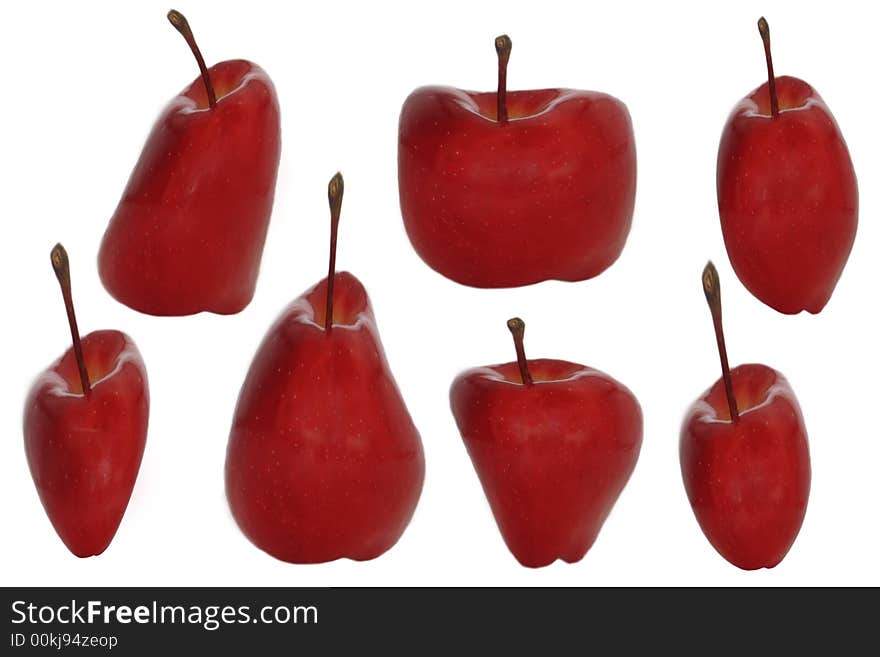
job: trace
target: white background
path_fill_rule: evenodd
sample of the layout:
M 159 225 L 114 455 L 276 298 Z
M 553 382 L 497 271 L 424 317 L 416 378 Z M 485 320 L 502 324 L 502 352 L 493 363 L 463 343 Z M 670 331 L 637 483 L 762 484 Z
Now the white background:
M 277 85 L 282 110 L 283 148 L 275 206 L 255 300 L 234 317 L 155 318 L 136 313 L 110 299 L 99 282 L 95 263 L 98 245 L 151 124 L 165 103 L 198 74 L 185 43 L 166 21 L 167 1 L 135 3 L 18 3 L 5 7 L 0 45 L 5 63 L 0 149 L 0 214 L 3 218 L 0 469 L 0 583 L 11 585 L 737 585 L 880 584 L 878 515 L 880 447 L 876 416 L 878 232 L 878 111 L 876 11 L 866 3 L 764 2 L 709 3 L 457 2 L 181 2 L 208 63 L 241 56 L 262 64 Z M 424 442 L 428 471 L 414 522 L 392 550 L 373 562 L 296 566 L 276 561 L 248 543 L 231 518 L 223 490 L 223 463 L 234 402 L 252 355 L 269 324 L 290 300 L 325 275 L 328 226 L 326 183 L 338 168 L 346 178 L 338 267 L 356 272 L 371 294 L 389 361 Z M 576 284 L 550 282 L 523 289 L 480 291 L 449 282 L 425 266 L 410 247 L 398 212 L 395 135 L 400 106 L 411 89 L 430 82 L 491 91 L 497 78 L 493 38 L 504 31 L 511 35 L 510 89 L 562 86 L 603 90 L 626 101 L 635 125 L 639 175 L 634 227 L 621 259 L 598 279 Z M 514 358 L 505 320 L 516 313 L 526 319 L 529 357 L 559 357 L 596 366 L 627 384 L 640 399 L 645 419 L 644 443 L 637 469 L 592 549 L 580 563 L 531 570 L 520 567 L 504 547 L 448 408 L 448 386 L 460 369 Z M 848 140 L 861 188 L 861 220 L 854 250 L 833 298 L 821 316 L 782 316 L 751 297 L 734 276 L 724 251 L 715 201 L 715 158 L 722 125 L 735 102 L 766 79 L 756 20 L 763 12 L 771 24 L 777 75 L 794 74 L 813 84 L 828 102 Z M 731 362 L 764 362 L 787 374 L 801 402 L 809 432 L 813 467 L 812 493 L 803 529 L 788 557 L 775 569 L 746 574 L 725 562 L 702 536 L 685 497 L 678 466 L 678 432 L 685 408 L 719 376 L 712 326 L 700 286 L 700 269 L 712 257 L 720 270 Z M 148 366 L 152 405 L 147 447 L 132 501 L 114 541 L 101 557 L 80 560 L 67 553 L 41 508 L 27 468 L 20 429 L 24 395 L 36 375 L 70 345 L 59 289 L 49 265 L 49 249 L 58 240 L 69 249 L 80 329 L 118 328 L 134 336 Z

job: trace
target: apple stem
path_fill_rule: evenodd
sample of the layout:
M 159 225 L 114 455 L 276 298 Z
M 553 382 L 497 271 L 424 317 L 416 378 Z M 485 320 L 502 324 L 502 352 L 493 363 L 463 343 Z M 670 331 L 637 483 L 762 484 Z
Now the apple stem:
M 507 68 L 512 46 L 512 42 L 509 36 L 505 34 L 497 37 L 495 40 L 495 47 L 498 57 L 498 79 L 497 102 L 497 120 L 499 124 L 504 125 L 508 123 L 507 96 Z
M 88 397 L 91 391 L 91 387 L 85 362 L 80 336 L 77 325 L 72 297 L 68 255 L 63 246 L 59 243 L 52 250 L 50 255 L 53 268 L 60 285 L 68 319 L 73 345 L 76 360 L 84 396 Z
M 722 373 L 731 420 L 735 423 L 740 418 L 736 400 L 733 391 L 732 381 L 723 331 L 720 286 L 720 281 L 718 273 L 713 263 L 709 261 L 703 270 L 702 279 L 703 290 L 712 315 L 717 344 L 721 361 Z
M 210 108 L 214 108 L 217 102 L 215 92 L 204 60 L 196 42 L 188 22 L 184 15 L 173 9 L 168 12 L 167 17 L 169 21 L 183 37 L 190 48 L 197 61 L 206 90 Z
M 508 328 L 513 336 L 521 378 L 523 385 L 529 386 L 533 384 L 533 380 L 529 371 L 524 349 L 524 340 L 525 324 L 522 319 L 516 317 L 508 320 L 507 324 Z
M 758 21 L 758 27 L 763 43 L 768 73 L 768 85 L 771 107 L 771 114 L 774 118 L 779 114 L 778 99 L 776 89 L 776 82 L 774 72 L 771 52 L 769 24 L 763 16 Z
M 338 227 L 344 190 L 344 181 L 341 173 L 337 172 L 328 183 L 328 197 L 331 215 L 331 227 L 330 248 L 329 267 L 327 281 L 327 295 L 324 327 L 327 334 L 331 331 L 333 320 L 333 305 Z

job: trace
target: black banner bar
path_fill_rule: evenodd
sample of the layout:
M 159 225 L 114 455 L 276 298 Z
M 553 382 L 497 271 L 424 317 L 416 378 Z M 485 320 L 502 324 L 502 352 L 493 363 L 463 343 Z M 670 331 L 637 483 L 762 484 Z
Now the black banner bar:
M 362 654 L 386 653 L 433 654 L 442 649 L 471 654 L 475 650 L 529 652 L 537 656 L 559 653 L 657 654 L 660 649 L 712 654 L 737 649 L 749 656 L 773 651 L 785 656 L 801 645 L 814 653 L 824 647 L 832 654 L 876 652 L 877 590 L 871 589 L 458 589 L 178 588 L 3 588 L 5 634 L 0 641 L 0 655 L 39 653 L 136 655 L 179 654 L 256 650 L 282 654 L 333 654 L 354 650 Z

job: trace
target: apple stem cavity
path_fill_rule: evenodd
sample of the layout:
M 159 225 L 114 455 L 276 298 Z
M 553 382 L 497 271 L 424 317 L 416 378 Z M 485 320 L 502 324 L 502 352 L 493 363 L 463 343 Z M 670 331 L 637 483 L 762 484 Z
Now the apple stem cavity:
M 522 384 L 528 387 L 534 383 L 530 373 L 524 349 L 524 340 L 525 324 L 522 319 L 516 317 L 508 320 L 507 325 L 513 337 Z
M 507 97 L 507 68 L 512 46 L 512 42 L 509 36 L 505 34 L 495 38 L 495 47 L 498 57 L 498 79 L 497 102 L 497 120 L 499 124 L 504 125 L 508 123 Z
M 341 212 L 341 208 L 344 191 L 344 181 L 341 173 L 337 172 L 328 183 L 328 198 L 331 215 L 331 231 L 329 265 L 327 281 L 327 294 L 325 318 L 324 324 L 325 332 L 329 334 L 332 328 L 333 318 L 333 305 L 338 226 Z
M 778 99 L 776 89 L 776 82 L 773 67 L 770 40 L 770 34 L 769 25 L 765 18 L 761 17 L 758 21 L 758 27 L 763 43 L 768 73 L 768 89 L 770 98 L 771 110 L 771 115 L 775 118 L 779 113 Z
M 187 20 L 183 14 L 173 9 L 168 12 L 167 17 L 169 21 L 183 37 L 194 55 L 200 70 L 207 94 L 210 108 L 213 109 L 217 103 L 215 92 L 205 63 L 194 37 L 191 29 Z
M 720 285 L 719 275 L 713 263 L 709 261 L 703 270 L 702 279 L 703 290 L 712 315 L 717 344 L 721 361 L 722 373 L 731 420 L 735 424 L 739 419 L 739 413 L 736 400 L 733 391 L 732 381 L 723 331 Z
M 64 247 L 59 242 L 52 250 L 50 255 L 53 269 L 60 285 L 64 302 L 71 334 L 74 351 L 84 396 L 88 397 L 91 391 L 91 387 L 83 353 L 82 345 L 76 319 L 72 298 L 71 284 L 68 255 Z

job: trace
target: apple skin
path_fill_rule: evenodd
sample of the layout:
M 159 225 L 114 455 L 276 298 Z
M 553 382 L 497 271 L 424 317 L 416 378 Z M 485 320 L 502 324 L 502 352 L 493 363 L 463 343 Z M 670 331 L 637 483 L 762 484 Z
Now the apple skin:
M 522 386 L 517 362 L 474 369 L 461 373 L 452 384 L 450 395 L 452 411 L 506 545 L 523 566 L 538 568 L 560 559 L 572 563 L 580 560 L 592 546 L 602 526 L 635 467 L 641 447 L 643 422 L 640 406 L 630 390 L 600 371 L 567 361 L 542 359 L 528 361 L 534 384 Z
M 187 315 L 205 311 L 221 314 L 235 314 L 247 306 L 253 297 L 272 208 L 280 153 L 280 129 L 278 99 L 272 82 L 260 67 L 243 59 L 218 63 L 208 70 L 217 95 L 217 104 L 210 110 L 201 76 L 170 102 L 156 122 L 104 236 L 98 258 L 100 278 L 110 295 L 135 310 L 154 315 Z
M 776 85 L 780 111 L 776 118 L 771 116 L 768 84 L 762 85 L 739 103 L 729 117 L 722 134 L 717 163 L 717 195 L 724 241 L 733 269 L 746 288 L 761 301 L 782 313 L 820 312 L 828 302 L 844 268 L 855 240 L 858 218 L 858 191 L 856 177 L 846 143 L 827 105 L 809 84 L 794 77 L 777 77 Z
M 91 333 L 81 340 L 92 388 L 88 397 L 84 396 L 72 347 L 35 381 L 27 398 L 24 414 L 24 442 L 27 461 L 42 504 L 59 537 L 75 556 L 86 557 L 101 554 L 113 539 L 126 509 L 137 477 L 145 446 L 149 412 L 148 381 L 143 361 L 133 341 L 120 331 L 104 330 Z
M 435 86 L 416 89 L 403 104 L 399 125 L 398 173 L 401 212 L 409 238 L 422 259 L 437 272 L 461 284 L 483 288 L 523 286 L 551 279 L 578 281 L 594 277 L 610 266 L 620 255 L 631 227 L 636 187 L 636 158 L 633 128 L 625 104 L 610 96 L 596 92 L 562 89 L 515 91 L 506 94 L 510 121 L 503 126 L 496 121 L 496 95 Z
M 425 469 L 421 440 L 388 367 L 365 288 L 352 274 L 336 273 L 334 293 L 334 324 L 329 336 L 322 327 L 326 304 L 326 279 L 294 301 L 271 328 L 257 352 L 240 393 L 229 440 L 226 464 L 226 491 L 232 514 L 246 536 L 258 547 L 280 560 L 295 563 L 320 563 L 346 557 L 357 560 L 375 559 L 393 546 L 407 527 L 420 497 Z
M 684 421 L 680 443 L 680 460 L 685 489 L 697 519 L 706 537 L 719 553 L 732 564 L 746 570 L 775 567 L 785 557 L 798 534 L 805 515 L 810 488 L 811 472 L 806 430 L 798 402 L 787 380 L 778 372 L 764 365 L 746 364 L 731 370 L 734 393 L 739 406 L 739 421 L 731 424 L 723 380 L 719 380 L 692 405 Z

